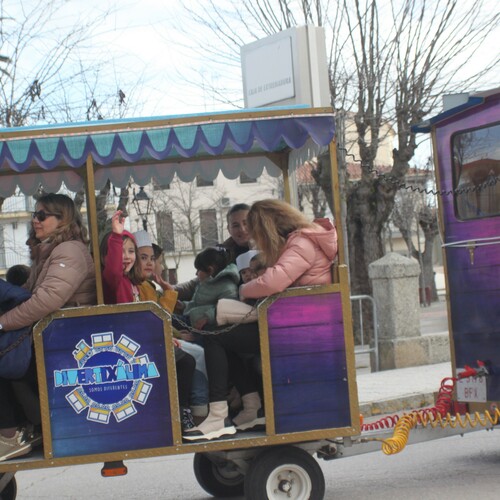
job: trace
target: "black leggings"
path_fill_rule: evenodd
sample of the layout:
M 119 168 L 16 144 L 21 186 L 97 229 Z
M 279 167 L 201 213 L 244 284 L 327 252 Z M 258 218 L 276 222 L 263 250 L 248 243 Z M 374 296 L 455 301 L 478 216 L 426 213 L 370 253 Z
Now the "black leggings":
M 179 403 L 180 408 L 189 408 L 190 404 L 190 396 L 193 376 L 195 369 L 195 361 L 194 357 L 176 347 L 175 351 L 176 363 L 177 380 Z
M 40 413 L 37 378 L 35 357 L 33 353 L 29 367 L 25 375 L 19 379 L 13 380 L 0 378 L 0 429 L 19 427 L 29 422 L 38 425 L 41 423 Z
M 223 401 L 227 399 L 229 375 L 241 396 L 257 391 L 258 386 L 255 371 L 246 358 L 254 356 L 260 353 L 260 342 L 257 322 L 240 324 L 230 331 L 221 334 L 209 335 L 204 335 L 205 357 L 209 387 L 209 402 Z
M 1 378 L 0 381 L 0 429 L 4 429 L 17 427 L 26 421 L 23 410 L 18 402 L 13 389 L 11 380 Z

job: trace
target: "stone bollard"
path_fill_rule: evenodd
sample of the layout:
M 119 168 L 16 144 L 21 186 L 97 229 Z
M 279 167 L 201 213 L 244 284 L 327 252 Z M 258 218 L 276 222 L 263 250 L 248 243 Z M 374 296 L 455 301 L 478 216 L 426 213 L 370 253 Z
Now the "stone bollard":
M 369 265 L 369 276 L 372 281 L 373 296 L 377 309 L 379 328 L 379 362 L 380 370 L 408 367 L 440 362 L 441 358 L 433 361 L 431 353 L 433 340 L 430 336 L 422 336 L 420 328 L 419 282 L 420 266 L 416 260 L 407 258 L 396 253 L 388 253 L 382 258 Z

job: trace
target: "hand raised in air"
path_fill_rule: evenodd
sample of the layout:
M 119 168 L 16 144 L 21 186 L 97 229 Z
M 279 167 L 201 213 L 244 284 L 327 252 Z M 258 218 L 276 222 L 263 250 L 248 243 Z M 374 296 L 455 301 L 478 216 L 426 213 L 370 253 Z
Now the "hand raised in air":
M 117 234 L 122 234 L 125 228 L 124 226 L 124 222 L 126 217 L 121 210 L 117 210 L 113 215 L 111 219 L 112 231 Z

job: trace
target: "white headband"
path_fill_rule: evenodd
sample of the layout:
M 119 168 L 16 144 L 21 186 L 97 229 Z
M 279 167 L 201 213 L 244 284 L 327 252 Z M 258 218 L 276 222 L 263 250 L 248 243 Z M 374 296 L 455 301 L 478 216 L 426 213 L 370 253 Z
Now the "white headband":
M 152 247 L 152 242 L 149 234 L 145 231 L 143 230 L 139 230 L 141 231 L 138 231 L 133 234 L 135 238 L 137 247 L 139 248 L 142 247 Z
M 250 267 L 250 262 L 252 258 L 258 254 L 259 254 L 259 250 L 250 250 L 240 255 L 236 258 L 236 263 L 238 270 L 239 271 L 243 271 L 242 270 Z

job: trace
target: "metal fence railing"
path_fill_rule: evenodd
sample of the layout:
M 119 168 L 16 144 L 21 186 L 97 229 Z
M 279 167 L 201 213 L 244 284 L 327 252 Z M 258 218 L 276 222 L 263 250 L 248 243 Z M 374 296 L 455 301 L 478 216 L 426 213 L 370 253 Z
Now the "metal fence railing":
M 353 324 L 356 323 L 359 329 L 359 334 L 356 339 L 355 348 L 355 354 L 370 353 L 374 352 L 375 367 L 375 371 L 379 371 L 379 357 L 378 334 L 378 321 L 375 301 L 370 295 L 354 295 L 350 297 L 352 306 Z M 370 307 L 371 317 L 369 321 L 365 318 L 366 314 L 366 310 L 363 306 L 367 301 Z M 355 309 L 357 312 L 357 321 L 355 321 Z M 353 306 L 357 303 L 357 307 Z M 370 335 L 371 331 L 374 334 Z

